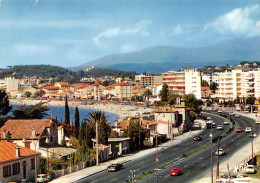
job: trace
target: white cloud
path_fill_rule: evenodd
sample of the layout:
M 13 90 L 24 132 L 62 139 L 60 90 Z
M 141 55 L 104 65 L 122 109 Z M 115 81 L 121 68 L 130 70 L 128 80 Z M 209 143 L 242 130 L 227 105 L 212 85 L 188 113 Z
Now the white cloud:
M 38 4 L 39 0 L 35 0 L 35 2 L 34 6 L 36 6 Z
M 257 32 L 255 29 L 257 28 L 257 21 L 255 21 L 252 17 L 253 14 L 259 12 L 260 10 L 260 9 L 259 5 L 254 5 L 254 6 L 242 8 L 238 8 L 224 15 L 219 17 L 213 22 L 206 24 L 204 28 L 204 31 L 211 30 L 215 30 L 222 34 L 242 35 L 251 36 Z
M 181 26 L 179 25 L 177 25 L 174 29 L 173 31 L 175 35 L 178 35 L 182 34 L 183 30 Z
M 150 20 L 143 20 L 139 22 L 132 28 L 124 29 L 117 28 L 119 27 L 113 28 L 111 28 L 104 31 L 97 35 L 93 40 L 96 44 L 99 44 L 101 39 L 104 38 L 110 38 L 122 35 L 131 35 L 138 34 L 142 36 L 149 36 L 149 32 L 145 30 L 148 25 L 153 21 Z

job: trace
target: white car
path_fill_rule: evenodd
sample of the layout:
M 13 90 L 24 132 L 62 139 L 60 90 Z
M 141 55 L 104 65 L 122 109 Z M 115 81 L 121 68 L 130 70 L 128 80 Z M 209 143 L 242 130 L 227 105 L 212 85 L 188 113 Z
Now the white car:
M 211 117 L 207 117 L 207 120 L 211 120 Z
M 37 182 L 44 182 L 42 183 L 50 181 L 50 177 L 46 174 L 39 174 L 37 177 Z
M 234 112 L 230 112 L 229 115 L 232 116 L 236 114 Z
M 241 117 L 237 114 L 235 114 L 235 117 L 237 118 Z
M 217 128 L 217 130 L 223 130 L 223 129 L 222 125 L 218 125 Z
M 221 156 L 225 154 L 225 153 L 224 149 L 219 149 L 219 156 Z M 217 150 L 215 153 L 216 157 L 217 155 Z
M 248 133 L 252 132 L 252 128 L 250 127 L 246 127 L 245 132 Z
M 255 173 L 256 169 L 255 171 L 255 166 L 253 165 L 247 165 L 246 170 L 245 169 L 246 173 Z
M 229 121 L 224 121 L 223 124 L 225 125 L 229 125 Z

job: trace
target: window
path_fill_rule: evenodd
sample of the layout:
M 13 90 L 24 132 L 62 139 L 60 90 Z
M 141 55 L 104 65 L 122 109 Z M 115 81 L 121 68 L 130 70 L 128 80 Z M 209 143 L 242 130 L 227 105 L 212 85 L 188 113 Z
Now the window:
M 3 178 L 5 178 L 11 176 L 11 165 L 6 165 L 8 166 L 4 166 L 3 169 Z
M 12 165 L 13 173 L 13 175 L 16 175 L 20 173 L 20 163 L 16 163 Z
M 33 157 L 31 160 L 31 170 L 34 170 L 35 168 L 35 159 Z

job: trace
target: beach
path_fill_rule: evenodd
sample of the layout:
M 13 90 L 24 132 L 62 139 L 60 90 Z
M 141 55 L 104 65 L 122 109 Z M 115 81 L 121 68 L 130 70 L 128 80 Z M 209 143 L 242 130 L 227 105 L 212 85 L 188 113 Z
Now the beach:
M 84 109 L 89 109 L 107 112 L 117 114 L 118 118 L 119 121 L 126 118 L 131 117 L 137 117 L 143 115 L 143 113 L 150 113 L 155 110 L 152 108 L 142 106 L 128 105 L 123 104 L 119 103 L 118 104 L 110 103 L 94 103 L 90 105 L 85 105 L 81 103 L 83 102 L 77 101 L 68 101 L 69 108 L 70 107 L 76 107 Z M 65 106 L 65 101 L 53 100 L 28 100 L 10 99 L 10 104 L 25 105 L 34 105 L 40 103 L 38 102 L 43 102 L 44 104 L 42 105 L 51 106 L 58 106 L 60 107 Z

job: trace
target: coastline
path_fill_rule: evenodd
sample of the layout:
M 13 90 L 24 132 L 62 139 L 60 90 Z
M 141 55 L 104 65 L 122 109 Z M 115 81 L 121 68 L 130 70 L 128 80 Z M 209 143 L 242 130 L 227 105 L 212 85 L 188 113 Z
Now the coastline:
M 76 107 L 84 109 L 88 109 L 102 111 L 114 114 L 117 116 L 119 121 L 123 120 L 124 118 L 131 117 L 136 117 L 140 114 L 144 113 L 145 112 L 151 112 L 154 110 L 151 108 L 141 106 L 137 106 L 118 104 L 113 104 L 107 103 L 109 104 L 103 103 L 95 103 L 91 105 L 84 105 L 80 102 L 76 101 L 68 101 L 69 108 L 70 107 Z M 14 104 L 23 105 L 34 105 L 40 102 L 44 102 L 43 106 L 44 105 L 48 106 L 52 106 L 63 107 L 65 102 L 66 101 L 62 101 L 50 100 L 51 101 L 43 100 L 25 100 L 13 99 L 9 99 L 9 101 L 10 105 Z

